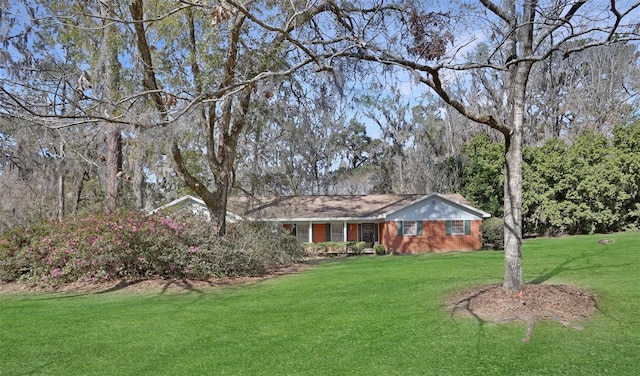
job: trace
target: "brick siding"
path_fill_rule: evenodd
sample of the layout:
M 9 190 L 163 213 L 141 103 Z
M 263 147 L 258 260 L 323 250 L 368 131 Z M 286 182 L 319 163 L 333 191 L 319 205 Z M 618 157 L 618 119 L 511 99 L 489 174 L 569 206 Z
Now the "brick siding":
M 449 251 L 459 250 L 464 251 L 477 250 L 481 248 L 480 231 L 481 220 L 471 220 L 470 235 L 446 235 L 446 221 L 422 221 L 422 235 L 413 235 L 397 236 L 397 222 L 386 222 L 382 224 L 382 233 L 381 242 L 387 251 L 396 251 L 397 253 L 408 254 L 426 252 Z

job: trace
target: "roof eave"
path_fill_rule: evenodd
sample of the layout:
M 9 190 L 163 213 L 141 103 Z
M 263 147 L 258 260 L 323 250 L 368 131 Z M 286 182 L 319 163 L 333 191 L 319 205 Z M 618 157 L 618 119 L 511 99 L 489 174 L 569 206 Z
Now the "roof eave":
M 151 215 L 166 209 L 174 206 L 181 203 L 182 202 L 187 200 L 191 200 L 195 202 L 204 206 L 206 206 L 204 202 L 200 199 L 190 195 L 185 195 L 168 203 L 150 211 L 147 215 Z
M 157 208 L 147 213 L 147 215 L 152 215 L 179 204 L 185 201 L 190 200 L 197 204 L 207 208 L 206 203 L 202 199 L 189 195 L 185 195 Z M 235 221 L 239 221 L 243 218 L 239 215 L 227 210 L 226 213 L 227 218 L 229 218 Z

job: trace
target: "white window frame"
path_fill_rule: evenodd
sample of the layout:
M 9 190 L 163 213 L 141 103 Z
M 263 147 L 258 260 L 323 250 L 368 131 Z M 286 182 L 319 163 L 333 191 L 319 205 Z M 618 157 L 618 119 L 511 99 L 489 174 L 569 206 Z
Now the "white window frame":
M 332 223 L 330 224 L 331 230 L 331 241 L 336 242 L 340 242 L 344 241 L 344 225 L 341 223 Z
M 451 220 L 451 235 L 465 235 L 465 220 Z
M 413 236 L 417 235 L 417 221 L 403 221 L 403 226 L 402 231 L 403 229 L 403 235 L 407 236 Z
M 299 242 L 309 242 L 309 227 L 311 227 L 307 224 L 296 224 L 296 236 Z

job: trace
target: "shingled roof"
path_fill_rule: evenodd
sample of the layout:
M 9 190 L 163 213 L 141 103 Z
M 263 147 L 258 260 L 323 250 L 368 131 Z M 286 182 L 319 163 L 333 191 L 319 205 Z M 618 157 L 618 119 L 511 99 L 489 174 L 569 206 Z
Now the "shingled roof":
M 375 195 L 344 195 L 257 197 L 253 198 L 243 197 L 233 197 L 229 199 L 228 210 L 242 217 L 257 220 L 370 220 L 381 218 L 386 214 L 394 212 L 412 203 L 428 196 L 438 196 L 469 207 L 470 203 L 459 194 L 440 194 L 434 193 L 429 195 L 423 194 L 397 194 Z

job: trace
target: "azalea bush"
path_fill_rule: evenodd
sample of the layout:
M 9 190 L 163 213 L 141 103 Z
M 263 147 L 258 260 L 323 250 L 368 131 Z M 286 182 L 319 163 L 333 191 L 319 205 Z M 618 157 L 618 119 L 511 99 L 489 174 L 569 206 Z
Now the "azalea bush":
M 226 236 L 217 236 L 215 226 L 200 216 L 175 216 L 170 218 L 158 216 L 148 216 L 133 212 L 122 212 L 112 215 L 101 215 L 58 221 L 51 221 L 26 228 L 17 228 L 0 236 L 0 281 L 21 281 L 51 286 L 75 281 L 93 282 L 124 278 L 132 279 L 149 278 L 177 278 L 204 279 L 227 276 L 252 276 L 261 275 L 298 261 L 303 257 L 302 250 L 295 238 L 268 225 L 252 223 L 241 223 L 230 225 Z

